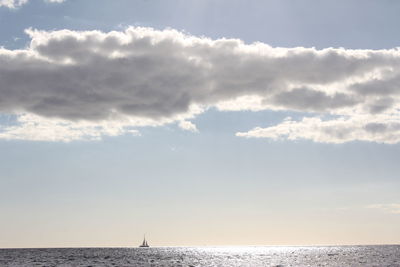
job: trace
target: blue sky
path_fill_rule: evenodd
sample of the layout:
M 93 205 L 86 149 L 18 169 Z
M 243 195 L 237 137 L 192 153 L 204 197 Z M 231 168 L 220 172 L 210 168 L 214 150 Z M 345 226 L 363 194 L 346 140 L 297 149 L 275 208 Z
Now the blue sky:
M 400 5 L 397 1 L 147 1 L 66 0 L 60 3 L 32 0 L 14 8 L 0 6 L 0 46 L 4 47 L 0 59 L 0 106 L 0 213 L 0 247 L 135 246 L 146 232 L 153 245 L 287 245 L 399 243 L 400 237 L 399 163 L 399 120 L 397 99 L 399 63 L 397 30 Z M 130 61 L 122 68 L 106 55 L 85 56 L 104 47 L 101 41 L 91 50 L 78 39 L 86 32 L 96 40 L 102 40 L 95 31 L 114 31 L 135 36 L 142 34 L 156 42 L 160 38 L 170 45 L 165 53 L 162 45 L 142 51 L 158 64 L 143 70 L 151 61 Z M 186 52 L 185 57 L 199 58 L 214 67 L 217 78 L 203 69 L 165 56 L 179 49 Z M 285 56 L 289 64 L 274 61 L 274 56 L 263 62 L 264 54 L 281 52 L 274 48 L 315 47 L 315 50 L 294 50 L 300 57 Z M 186 40 L 176 32 L 164 28 L 185 32 L 201 49 L 211 49 L 205 54 L 180 45 Z M 114 90 L 130 99 L 132 90 L 138 98 L 136 106 L 114 101 Z M 233 44 L 238 50 L 231 51 L 228 41 L 222 41 L 222 50 L 215 41 L 222 38 L 241 39 L 245 44 Z M 222 106 L 222 102 L 249 95 L 264 98 L 245 105 L 243 98 Z M 234 62 L 246 62 L 232 70 L 230 61 L 221 56 L 215 61 L 209 54 L 222 55 L 226 52 Z M 105 108 L 120 110 L 116 119 L 101 115 Z M 86 101 L 88 87 L 100 96 L 94 100 Z M 185 104 L 186 97 L 201 110 L 191 112 Z M 264 94 L 271 84 L 280 90 L 277 94 Z M 364 62 L 349 49 L 356 49 L 362 57 L 373 51 Z M 128 53 L 120 40 L 114 51 Z M 251 46 L 255 42 L 269 44 L 270 48 Z M 174 78 L 177 82 L 165 88 L 157 79 L 167 84 Z M 149 73 L 155 78 L 135 83 Z M 102 82 L 100 73 L 108 74 L 111 78 Z M 340 49 L 329 53 L 322 50 L 331 47 Z M 212 89 L 209 94 L 202 94 L 208 85 Z M 298 81 L 300 87 L 285 88 Z M 266 81 L 270 69 L 275 76 Z M 204 43 L 204 38 L 210 38 L 209 48 Z M 112 77 L 117 77 L 122 82 L 113 83 Z M 130 54 L 123 54 L 122 59 L 130 59 Z M 141 34 L 135 27 L 145 27 Z M 375 77 L 365 81 L 363 75 Z M 160 67 L 166 61 L 167 71 Z M 333 61 L 324 62 L 332 54 Z M 389 92 L 381 95 L 373 90 Z M 179 126 L 182 121 L 191 127 Z
M 33 0 L 15 11 L 3 7 L 0 12 L 2 24 L 8 26 L 1 28 L 2 46 L 11 47 L 15 37 L 26 38 L 22 31 L 30 27 L 48 30 L 60 29 L 89 30 L 117 30 L 128 25 L 152 27 L 159 29 L 163 29 L 167 27 L 186 31 L 198 36 L 203 35 L 214 39 L 223 37 L 234 38 L 239 38 L 249 43 L 257 41 L 264 42 L 274 46 L 292 47 L 299 46 L 323 48 L 330 47 L 342 47 L 358 49 L 377 49 L 398 47 L 398 41 L 396 37 L 398 19 L 397 12 L 400 4 L 396 1 L 343 1 L 273 1 L 196 1 L 132 1 L 124 0 L 113 2 L 104 0 L 96 1 L 92 0 L 84 1 L 67 1 L 61 4 L 47 3 L 40 0 Z

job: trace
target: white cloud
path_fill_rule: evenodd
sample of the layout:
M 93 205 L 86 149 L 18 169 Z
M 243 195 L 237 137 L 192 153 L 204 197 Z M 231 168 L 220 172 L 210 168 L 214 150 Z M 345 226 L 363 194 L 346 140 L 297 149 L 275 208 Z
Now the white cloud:
M 29 0 L 0 0 L 0 7 L 5 7 L 13 9 L 21 6 L 27 3 L 28 3 Z M 54 3 L 61 3 L 65 1 L 66 0 L 44 0 L 45 2 Z
M 368 116 L 358 116 L 346 118 L 342 117 L 336 119 L 326 120 L 316 117 L 304 118 L 299 121 L 294 121 L 290 118 L 277 125 L 265 128 L 257 127 L 247 132 L 242 132 L 236 133 L 237 136 L 249 138 L 251 137 L 258 138 L 269 138 L 275 140 L 279 139 L 298 140 L 302 139 L 311 140 L 315 142 L 328 143 L 343 143 L 356 140 L 392 144 L 400 142 L 400 118 L 394 118 L 390 116 Z
M 0 129 L 0 139 L 13 140 L 47 141 L 55 141 L 68 142 L 76 140 L 99 140 L 103 136 L 117 136 L 128 133 L 134 135 L 140 135 L 139 131 L 131 128 L 130 126 L 131 122 L 127 121 L 103 121 L 94 123 L 88 122 L 73 122 L 61 119 L 48 119 L 38 116 L 30 114 L 21 114 L 18 118 L 18 124 L 13 126 L 7 126 Z
M 198 130 L 195 124 L 191 123 L 193 122 L 182 120 L 184 121 L 180 121 L 178 125 L 181 129 L 193 132 L 198 132 Z
M 214 40 L 187 35 L 174 30 L 157 31 L 150 28 L 137 28 L 131 27 L 122 32 L 78 31 L 63 30 L 50 32 L 27 30 L 32 40 L 28 48 L 20 50 L 0 49 L 0 113 L 23 114 L 41 122 L 59 120 L 69 123 L 73 127 L 85 124 L 123 123 L 121 134 L 126 127 L 157 126 L 178 121 L 181 128 L 195 130 L 195 125 L 188 121 L 209 107 L 230 111 L 247 110 L 285 110 L 332 116 L 337 119 L 305 118 L 299 121 L 288 120 L 269 128 L 258 128 L 236 135 L 250 137 L 308 139 L 320 142 L 338 143 L 357 140 L 391 143 L 400 142 L 399 137 L 400 53 L 399 49 L 379 50 L 351 50 L 330 48 L 319 50 L 312 48 L 274 48 L 264 43 L 245 44 L 237 39 L 224 39 Z M 23 126 L 28 123 L 22 120 L 19 126 L 3 129 L 3 138 L 27 138 L 37 135 Z M 86 134 L 65 134 L 71 136 L 82 137 Z M 25 130 L 16 135 L 18 127 Z M 100 130 L 101 135 L 110 133 Z
M 396 203 L 391 203 L 393 204 L 375 204 L 367 206 L 367 208 L 374 209 L 378 209 L 388 213 L 396 214 L 400 214 L 400 204 Z
M 3 7 L 11 8 L 15 8 L 27 3 L 29 1 L 27 0 L 0 0 L 0 7 L 5 6 Z

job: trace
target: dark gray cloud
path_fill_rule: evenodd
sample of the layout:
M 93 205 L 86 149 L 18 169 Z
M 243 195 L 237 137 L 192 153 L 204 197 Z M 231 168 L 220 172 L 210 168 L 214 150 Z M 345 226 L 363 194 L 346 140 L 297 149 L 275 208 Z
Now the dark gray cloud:
M 385 96 L 390 95 L 400 95 L 400 75 L 398 72 L 397 74 L 389 77 L 383 77 L 379 79 L 373 79 L 352 85 L 351 89 L 355 91 L 360 94 L 367 95 Z
M 327 95 L 326 93 L 306 88 L 298 88 L 275 95 L 272 99 L 271 103 L 282 106 L 288 109 L 295 110 L 317 112 L 328 112 L 335 109 L 345 107 L 350 107 L 355 105 L 359 103 L 354 96 L 348 94 L 340 93 L 336 93 L 333 95 Z
M 29 48 L 21 50 L 0 50 L 0 113 L 27 113 L 46 118 L 55 118 L 71 121 L 91 121 L 118 120 L 121 116 L 161 123 L 191 116 L 194 107 L 207 107 L 246 96 L 255 96 L 262 100 L 263 109 L 273 108 L 301 111 L 309 111 L 336 114 L 346 108 L 377 114 L 397 106 L 398 79 L 396 75 L 400 61 L 400 52 L 396 50 L 363 50 L 296 48 L 274 48 L 261 43 L 247 45 L 239 40 L 229 39 L 212 40 L 183 34 L 173 30 L 158 31 L 148 28 L 129 28 L 125 31 L 104 33 L 97 31 L 78 32 L 66 30 L 50 32 L 27 30 L 32 39 Z M 376 85 L 376 76 L 380 74 L 381 91 Z

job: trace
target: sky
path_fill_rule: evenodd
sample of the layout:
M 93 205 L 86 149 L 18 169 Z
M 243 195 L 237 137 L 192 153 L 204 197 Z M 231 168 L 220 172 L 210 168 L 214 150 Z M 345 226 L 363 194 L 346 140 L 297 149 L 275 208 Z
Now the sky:
M 274 0 L 210 0 L 0 0 L 0 248 L 46 247 L 130 247 L 139 245 L 145 233 L 151 246 L 298 245 L 400 244 L 400 164 L 400 54 L 398 34 L 400 2 L 395 0 Z

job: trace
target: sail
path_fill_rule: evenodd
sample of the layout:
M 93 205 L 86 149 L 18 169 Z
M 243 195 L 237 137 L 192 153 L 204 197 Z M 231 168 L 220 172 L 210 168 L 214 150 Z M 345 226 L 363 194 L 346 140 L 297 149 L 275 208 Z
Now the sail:
M 145 237 L 145 235 L 142 243 L 139 247 L 149 247 L 149 246 Z

